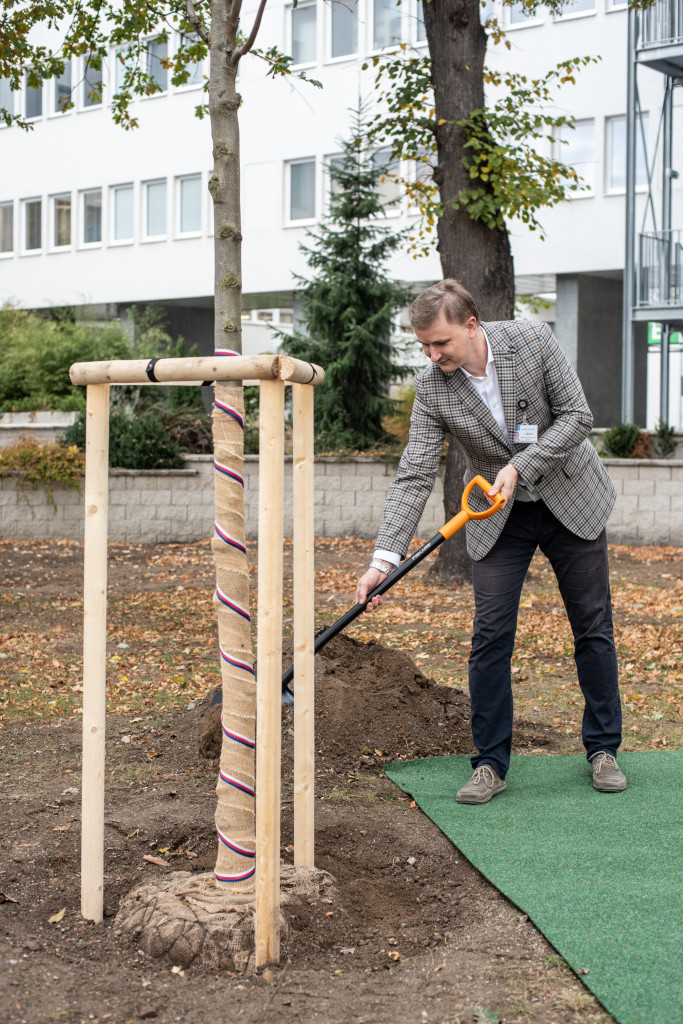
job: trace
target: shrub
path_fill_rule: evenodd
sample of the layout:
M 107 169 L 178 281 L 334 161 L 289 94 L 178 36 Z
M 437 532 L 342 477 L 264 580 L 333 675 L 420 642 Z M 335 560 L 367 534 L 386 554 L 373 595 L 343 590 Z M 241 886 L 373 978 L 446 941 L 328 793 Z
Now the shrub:
M 75 488 L 80 491 L 80 478 L 84 473 L 84 455 L 76 445 L 66 445 L 55 443 L 48 444 L 31 439 L 24 439 L 0 449 L 0 477 L 15 476 L 21 486 L 29 483 L 34 491 L 41 483 L 45 485 L 48 496 L 53 506 L 56 507 L 51 488 L 56 485 Z
M 611 456 L 619 458 L 630 458 L 640 433 L 640 429 L 637 425 L 631 424 L 620 424 L 607 431 L 603 436 L 603 445 L 606 453 Z
M 74 387 L 69 379 L 69 367 L 73 362 L 108 359 L 131 358 L 131 347 L 128 338 L 117 323 L 102 326 L 94 323 L 75 323 L 64 317 L 47 318 L 31 312 L 4 305 L 0 310 L 0 411 L 29 411 L 46 409 L 64 411 L 80 411 L 85 409 L 85 389 Z
M 213 450 L 212 427 L 210 415 L 202 408 L 201 410 L 181 409 L 174 409 L 162 410 L 159 414 L 161 423 L 171 439 L 177 443 L 181 451 L 196 454 L 211 454 Z
M 672 454 L 676 449 L 675 429 L 660 420 L 657 424 L 655 431 L 654 448 L 656 455 L 660 457 L 665 458 Z
M 109 448 L 109 467 L 114 468 L 139 469 L 173 469 L 182 466 L 179 443 L 169 436 L 163 424 L 157 416 L 150 412 L 137 416 L 123 410 L 112 410 L 110 417 Z M 73 445 L 83 451 L 85 447 L 85 417 L 82 413 L 75 424 L 67 430 L 64 436 L 64 445 Z

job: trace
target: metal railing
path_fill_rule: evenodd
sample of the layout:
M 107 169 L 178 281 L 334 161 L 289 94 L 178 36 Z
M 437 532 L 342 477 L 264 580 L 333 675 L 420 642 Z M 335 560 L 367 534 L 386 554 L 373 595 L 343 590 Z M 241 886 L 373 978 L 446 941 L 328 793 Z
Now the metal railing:
M 639 256 L 636 268 L 636 304 L 639 308 L 677 306 L 683 306 L 683 230 L 672 230 L 664 232 L 641 234 L 639 238 L 638 252 Z
M 683 44 L 683 0 L 657 0 L 648 10 L 638 12 L 638 49 L 644 49 L 679 44 Z

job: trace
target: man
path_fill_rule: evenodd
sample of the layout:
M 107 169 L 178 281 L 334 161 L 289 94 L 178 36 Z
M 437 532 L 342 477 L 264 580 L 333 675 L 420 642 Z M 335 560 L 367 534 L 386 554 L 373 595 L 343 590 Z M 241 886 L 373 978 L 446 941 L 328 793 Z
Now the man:
M 456 795 L 458 803 L 485 803 L 504 789 L 510 759 L 513 707 L 510 669 L 522 584 L 537 546 L 553 565 L 573 633 L 578 678 L 585 699 L 582 738 L 592 770 L 593 787 L 602 792 L 622 792 L 627 783 L 615 760 L 621 740 L 621 710 L 612 622 L 605 526 L 615 500 L 615 490 L 589 439 L 592 417 L 576 374 L 546 324 L 518 321 L 481 323 L 473 297 L 455 280 L 448 279 L 423 291 L 411 306 L 411 324 L 431 365 L 417 376 L 409 440 L 388 495 L 373 561 L 357 584 L 357 601 L 364 604 L 368 594 L 404 558 L 436 476 L 445 434 L 454 435 L 467 459 L 466 484 L 476 473 L 493 482 L 488 498 L 475 488 L 470 497 L 471 507 L 483 509 L 499 492 L 507 501 L 493 517 L 467 523 L 467 546 L 473 561 L 475 616 L 469 666 L 472 734 L 477 753 L 472 757 L 473 777 Z M 366 606 L 369 612 L 382 601 L 377 596 Z

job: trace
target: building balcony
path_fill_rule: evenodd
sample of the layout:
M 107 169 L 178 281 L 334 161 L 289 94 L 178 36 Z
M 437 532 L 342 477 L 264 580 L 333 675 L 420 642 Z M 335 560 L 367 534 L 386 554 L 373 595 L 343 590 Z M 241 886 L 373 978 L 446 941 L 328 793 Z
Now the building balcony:
M 639 11 L 637 15 L 637 38 L 636 49 L 638 62 L 665 74 L 678 77 L 683 71 L 683 0 L 658 0 L 653 6 L 645 11 Z
M 641 234 L 639 238 L 636 272 L 636 299 L 637 319 L 676 321 L 683 316 L 683 229 L 662 232 Z

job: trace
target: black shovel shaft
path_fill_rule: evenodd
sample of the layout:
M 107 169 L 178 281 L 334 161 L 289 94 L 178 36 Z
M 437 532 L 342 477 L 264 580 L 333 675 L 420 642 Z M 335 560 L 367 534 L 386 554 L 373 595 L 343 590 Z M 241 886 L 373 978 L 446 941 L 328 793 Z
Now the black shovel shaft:
M 442 533 L 438 532 L 429 541 L 416 551 L 369 593 L 364 603 L 358 603 L 349 610 L 315 639 L 314 650 L 316 654 L 335 636 L 343 630 L 365 610 L 370 600 L 377 596 L 385 593 L 446 539 Z M 283 691 L 293 679 L 294 669 L 292 665 L 284 674 L 282 678 Z

